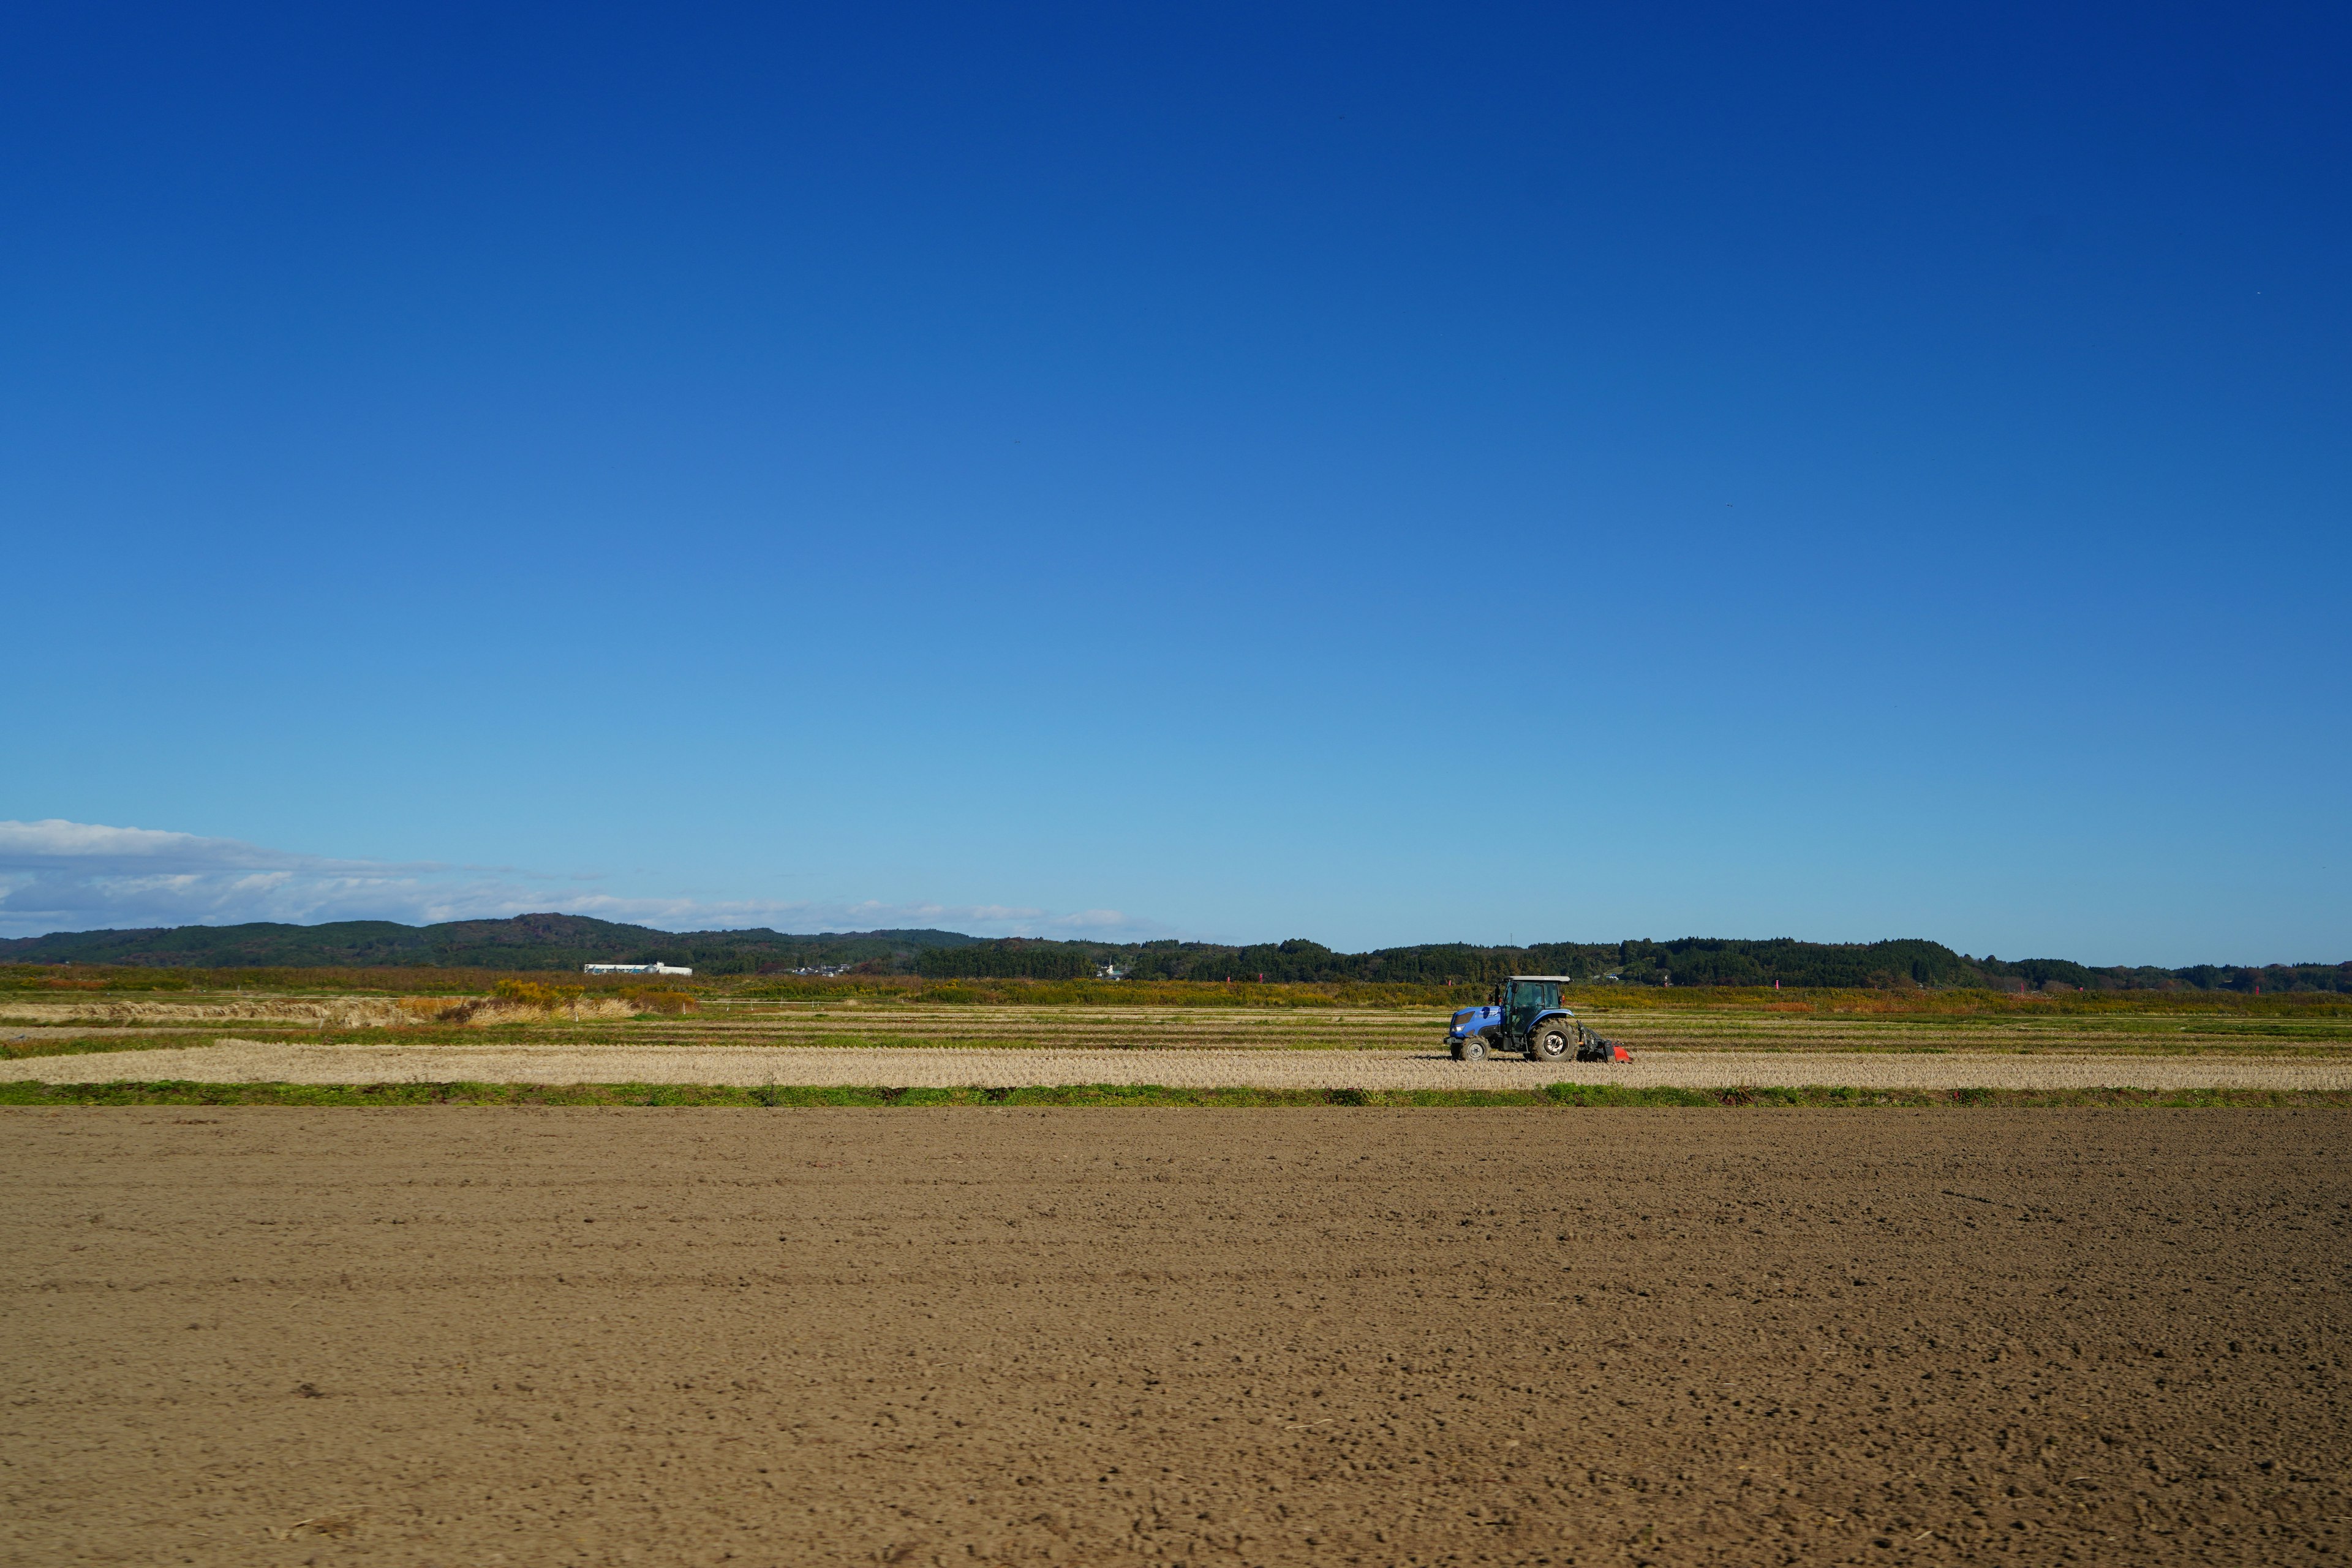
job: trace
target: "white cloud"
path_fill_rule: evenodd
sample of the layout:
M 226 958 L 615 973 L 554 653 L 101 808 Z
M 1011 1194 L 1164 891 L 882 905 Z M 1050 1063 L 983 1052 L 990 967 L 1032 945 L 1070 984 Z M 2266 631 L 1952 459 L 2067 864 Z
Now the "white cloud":
M 274 921 L 310 923 L 343 920 L 385 920 L 415 924 L 552 910 L 679 931 L 766 927 L 791 931 L 936 927 L 982 935 L 1032 935 L 1130 941 L 1168 934 L 1164 927 L 1108 909 L 1063 913 L 1018 906 L 645 897 L 580 891 L 592 874 L 536 874 L 513 868 L 332 858 L 278 850 L 232 839 L 51 819 L 38 822 L 0 821 L 0 936 L 26 936 L 61 931 Z

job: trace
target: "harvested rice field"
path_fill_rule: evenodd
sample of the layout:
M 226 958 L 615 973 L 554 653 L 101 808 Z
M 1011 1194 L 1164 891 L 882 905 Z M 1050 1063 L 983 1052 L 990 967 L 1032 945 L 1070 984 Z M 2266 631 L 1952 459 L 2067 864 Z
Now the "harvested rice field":
M 2338 1110 L 0 1110 L 9 1395 L 0 1418 L 0 1562 L 14 1563 L 2318 1563 L 2352 1549 L 2344 1373 L 2352 1113 Z
M 848 996 L 816 1005 L 703 998 L 698 1013 L 681 1016 L 572 1016 L 568 1010 L 486 1010 L 467 1026 L 418 1022 L 463 999 L 213 995 L 158 999 L 97 994 L 67 1000 L 21 994 L 0 997 L 0 1049 L 16 1055 L 45 1040 L 194 1032 L 199 1038 L 343 1036 L 436 1044 L 509 1037 L 551 1044 L 717 1045 L 933 1050 L 947 1047 L 1078 1050 L 1196 1049 L 1427 1050 L 1443 1037 L 1447 1013 L 1441 1007 L 1002 1005 Z M 1801 1005 L 1617 1003 L 1605 996 L 1575 998 L 1577 1011 L 1592 1027 L 1641 1051 L 1931 1052 L 1954 1051 L 2176 1054 L 2242 1051 L 2352 1058 L 2352 1009 L 2328 998 L 2308 1005 L 2179 1011 L 2157 1008 L 2075 1013 L 2050 1007 L 1995 1005 L 1948 1014 L 1821 1011 Z
M 1629 1064 L 1534 1063 L 1515 1056 L 1464 1064 L 1431 1048 L 1337 1052 L 1148 1047 L 1128 1049 L 942 1046 L 929 1051 L 688 1042 L 663 1044 L 519 1039 L 428 1044 L 361 1036 L 331 1043 L 224 1037 L 207 1044 L 145 1044 L 150 1049 L 50 1055 L 10 1063 L 5 1077 L 54 1083 L 179 1080 L 220 1083 L 604 1083 L 1013 1088 L 1070 1085 L 1153 1085 L 1180 1089 L 1536 1089 L 1555 1083 L 1706 1089 L 1833 1085 L 1876 1089 L 2243 1089 L 2312 1091 L 2352 1091 L 2352 1057 L 2253 1050 L 2137 1056 L 2116 1052 L 1954 1052 L 1638 1051 Z
M 0 1052 L 17 1079 L 55 1084 L 171 1081 L 230 1084 L 610 1084 L 1006 1089 L 1075 1085 L 1386 1091 L 1528 1091 L 1556 1083 L 1704 1089 L 1839 1086 L 1872 1091 L 2158 1089 L 2338 1093 L 2352 1089 L 2352 1012 L 2326 997 L 2286 1005 L 2227 1002 L 2184 1011 L 2163 1004 L 2078 1013 L 1990 998 L 1952 1014 L 1885 1013 L 1818 1005 L 1580 998 L 1587 1020 L 1633 1052 L 1631 1064 L 1532 1064 L 1508 1055 L 1478 1065 L 1451 1062 L 1443 1049 L 1444 1012 L 1417 1006 L 1035 1005 L 929 1002 L 907 994 L 837 994 L 822 1004 L 703 996 L 696 1013 L 625 1016 L 454 997 L 220 994 L 157 997 L 85 993 L 63 999 L 19 995 L 0 1005 L 43 1015 L 0 1026 Z

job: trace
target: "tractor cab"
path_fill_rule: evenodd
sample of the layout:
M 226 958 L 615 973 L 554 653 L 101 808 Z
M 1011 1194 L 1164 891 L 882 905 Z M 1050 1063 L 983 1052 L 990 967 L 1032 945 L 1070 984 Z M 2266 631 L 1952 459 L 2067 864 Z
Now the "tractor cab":
M 1524 1038 L 1532 1031 L 1539 1017 L 1560 1010 L 1560 994 L 1562 981 L 1559 977 L 1514 976 L 1506 982 L 1502 1009 L 1505 1033 L 1515 1038 Z
M 1492 1050 L 1523 1051 L 1530 1061 L 1558 1061 L 1572 1056 L 1581 1061 L 1630 1061 L 1623 1048 L 1590 1033 L 1561 1003 L 1561 987 L 1573 982 L 1562 975 L 1515 975 L 1508 978 L 1485 1006 L 1460 1010 L 1451 1020 L 1447 1037 L 1451 1053 L 1456 1060 L 1484 1060 Z

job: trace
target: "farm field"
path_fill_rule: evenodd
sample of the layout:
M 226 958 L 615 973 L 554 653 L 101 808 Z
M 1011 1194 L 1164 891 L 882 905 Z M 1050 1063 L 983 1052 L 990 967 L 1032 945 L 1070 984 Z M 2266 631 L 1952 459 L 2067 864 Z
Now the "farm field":
M 1019 1110 L 0 1110 L 11 1398 L 0 1414 L 0 1563 L 2311 1563 L 2352 1548 L 2343 1356 L 2352 1190 L 2345 1111 Z
M 1529 1062 L 1515 1055 L 1465 1064 L 1430 1048 L 1332 1051 L 1174 1048 L 1008 1048 L 947 1044 L 929 1051 L 675 1041 L 664 1044 L 492 1039 L 422 1045 L 362 1035 L 334 1043 L 226 1037 L 178 1048 L 59 1054 L 16 1061 L 4 1077 L 57 1084 L 153 1081 L 311 1084 L 635 1084 L 1007 1089 L 1078 1085 L 1397 1090 L 1533 1090 L 1557 1084 L 1717 1089 L 1835 1085 L 1862 1089 L 2255 1089 L 2352 1092 L 2352 1057 L 2244 1050 L 2204 1055 L 1968 1051 L 1866 1053 L 1729 1050 L 1636 1053 L 1631 1063 Z
M 75 990 L 0 993 L 0 1051 L 20 1080 L 334 1084 L 489 1083 L 1006 1089 L 1071 1085 L 1401 1090 L 1530 1090 L 1559 1082 L 1691 1089 L 1836 1086 L 1874 1090 L 2265 1089 L 2296 1093 L 2352 1091 L 2352 1006 L 2338 999 L 2161 998 L 2081 1006 L 1996 996 L 1829 994 L 1776 1003 L 1771 994 L 1602 991 L 1575 997 L 1581 1016 L 1635 1054 L 1631 1065 L 1529 1064 L 1510 1056 L 1475 1066 L 1444 1059 L 1444 1009 L 1411 999 L 1355 1005 L 1310 987 L 1258 987 L 1247 1005 L 1214 987 L 1002 988 L 1039 999 L 1018 1004 L 963 988 L 835 987 L 807 1000 L 747 996 L 718 985 L 657 997 L 666 1011 L 636 1010 L 622 992 L 570 994 L 530 983 L 524 995 L 242 989 L 149 993 L 74 981 Z
M 0 994 L 0 1052 L 28 1056 L 51 1040 L 172 1036 L 187 1044 L 229 1033 L 242 1038 L 318 1038 L 321 1032 L 421 1044 L 478 1044 L 488 1037 L 601 1046 L 730 1045 L 920 1050 L 953 1047 L 1083 1050 L 1154 1049 L 1429 1050 L 1444 1036 L 1444 1007 L 1009 1005 L 849 996 L 824 1004 L 737 1003 L 711 996 L 692 1015 L 574 1018 L 562 1009 L 488 1011 L 466 1025 L 421 1022 L 437 1004 L 368 995 L 124 995 L 99 993 L 81 995 Z M 2331 998 L 2301 1005 L 2074 1011 L 2017 1005 L 1935 1013 L 1804 1010 L 1696 1002 L 1678 1006 L 1650 996 L 1622 1004 L 1577 997 L 1577 1011 L 1591 1026 L 1637 1050 L 1837 1053 L 1970 1051 L 2196 1055 L 2245 1051 L 2352 1058 L 2352 1006 Z

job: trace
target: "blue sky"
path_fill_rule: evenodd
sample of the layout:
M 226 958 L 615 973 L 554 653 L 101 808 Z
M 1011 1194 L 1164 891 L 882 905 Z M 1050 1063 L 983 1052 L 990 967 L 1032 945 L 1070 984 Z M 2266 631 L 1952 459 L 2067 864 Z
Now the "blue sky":
M 33 5 L 12 11 L 0 67 L 0 521 L 9 587 L 0 845 L 0 932 L 243 918 L 423 918 L 560 907 L 667 924 L 943 924 L 983 931 L 1392 943 L 1712 934 L 1937 938 L 1971 952 L 2163 963 L 2352 957 L 2345 817 L 2351 141 L 2338 92 L 2352 28 L 2340 8 L 1286 6 L 221 8 Z

